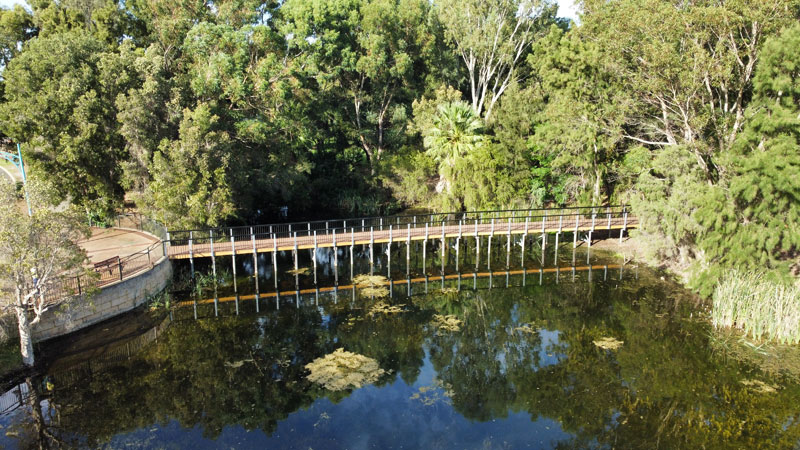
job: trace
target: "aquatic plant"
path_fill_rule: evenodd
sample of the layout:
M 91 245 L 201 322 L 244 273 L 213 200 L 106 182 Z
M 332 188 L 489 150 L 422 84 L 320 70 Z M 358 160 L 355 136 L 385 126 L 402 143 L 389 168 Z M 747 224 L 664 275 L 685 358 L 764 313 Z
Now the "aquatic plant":
M 461 330 L 462 321 L 454 315 L 444 315 L 434 314 L 432 322 L 439 330 L 444 331 L 456 332 Z
M 378 378 L 387 372 L 380 368 L 376 360 L 362 355 L 346 351 L 341 347 L 332 353 L 308 363 L 304 367 L 311 372 L 307 377 L 311 382 L 317 383 L 332 391 L 340 391 L 352 388 L 359 388 L 367 384 L 374 383 Z
M 369 315 L 372 316 L 381 314 L 384 315 L 401 313 L 406 311 L 402 307 L 406 305 L 390 305 L 382 301 L 380 301 L 374 305 L 370 308 Z
M 372 275 L 363 274 L 353 277 L 353 284 L 358 288 L 362 296 L 373 298 L 381 298 L 389 295 L 389 291 L 385 286 L 389 282 L 387 278 L 379 275 Z
M 800 344 L 800 286 L 788 286 L 768 280 L 761 273 L 733 271 L 726 275 L 714 290 L 711 315 L 714 328 L 738 328 L 755 340 L 768 340 L 785 344 Z
M 620 348 L 624 343 L 624 342 L 612 337 L 604 337 L 593 341 L 594 345 L 602 349 L 607 350 L 616 350 Z
M 310 273 L 310 268 L 306 267 L 302 267 L 304 268 L 292 269 L 286 272 L 292 275 L 306 275 Z

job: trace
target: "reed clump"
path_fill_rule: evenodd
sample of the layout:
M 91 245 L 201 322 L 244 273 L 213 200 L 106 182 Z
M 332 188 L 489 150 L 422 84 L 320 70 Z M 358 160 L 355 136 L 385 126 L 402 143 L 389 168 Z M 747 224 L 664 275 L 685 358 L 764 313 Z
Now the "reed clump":
M 741 330 L 749 337 L 756 340 L 765 340 L 785 344 L 800 344 L 800 286 L 788 286 L 768 280 L 760 273 L 732 271 L 716 287 L 713 295 L 712 322 L 715 328 L 736 328 Z

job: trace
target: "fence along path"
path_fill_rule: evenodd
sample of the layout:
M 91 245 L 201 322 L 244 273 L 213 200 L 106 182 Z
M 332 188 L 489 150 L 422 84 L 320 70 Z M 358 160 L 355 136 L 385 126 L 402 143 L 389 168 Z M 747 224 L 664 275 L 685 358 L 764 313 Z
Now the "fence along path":
M 638 227 L 638 219 L 630 215 L 626 206 L 586 207 L 549 209 L 509 210 L 430 214 L 350 219 L 195 230 L 172 231 L 167 234 L 168 254 L 171 259 L 185 259 L 292 250 L 436 239 L 521 234 L 538 234 L 572 232 L 574 245 L 579 231 L 620 230 L 620 238 L 627 229 Z

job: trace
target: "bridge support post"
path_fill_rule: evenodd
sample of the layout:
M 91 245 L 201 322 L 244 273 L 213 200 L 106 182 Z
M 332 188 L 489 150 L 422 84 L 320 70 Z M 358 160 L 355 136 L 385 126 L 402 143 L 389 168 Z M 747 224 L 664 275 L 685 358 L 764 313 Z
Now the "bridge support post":
M 294 268 L 295 272 L 296 272 L 295 276 L 297 279 L 298 263 L 298 251 L 297 234 L 298 233 L 294 232 L 294 245 L 293 250 Z
M 350 252 L 350 276 L 352 280 L 354 274 L 354 272 L 353 274 L 354 266 L 354 227 L 351 227 L 351 244 L 349 248 Z M 355 295 L 355 288 L 353 288 L 353 291 Z
M 423 243 L 423 273 L 427 275 L 426 272 L 426 263 L 427 251 L 428 229 L 428 224 L 426 221 L 425 226 L 425 233 Z
M 491 223 L 490 234 L 488 239 L 487 254 L 487 269 L 491 270 L 491 245 L 492 241 L 495 231 L 495 218 L 491 218 Z
M 370 228 L 370 241 L 369 248 L 370 270 L 370 275 L 373 275 L 374 267 L 374 248 L 373 250 L 374 242 L 374 228 L 372 225 Z
M 336 242 L 336 230 L 333 228 L 332 233 L 333 238 L 332 239 L 333 245 L 332 249 L 333 253 L 334 277 L 335 275 L 335 287 L 338 286 L 338 248 Z M 336 291 L 333 292 L 336 293 Z M 336 294 L 335 297 L 336 299 Z
M 194 265 L 193 250 L 193 233 L 194 232 L 190 231 L 189 244 L 188 242 L 189 248 L 189 254 L 191 273 L 191 278 L 194 279 L 195 275 Z
M 406 254 L 406 275 L 408 276 L 410 273 L 410 240 L 411 242 L 410 229 L 411 226 L 409 222 L 407 225 Z
M 272 257 L 273 265 L 274 279 L 274 283 L 276 291 L 276 296 L 278 291 L 278 277 L 277 248 L 277 234 L 272 234 L 273 244 L 273 248 Z M 254 246 L 254 252 L 256 251 Z M 257 261 L 257 258 L 254 259 Z M 254 253 L 254 257 L 255 257 L 255 253 Z
M 258 269 L 257 252 L 255 240 L 255 236 L 254 231 L 252 227 L 250 227 L 250 231 L 251 241 L 253 253 L 253 259 L 254 275 L 256 287 L 256 292 L 258 292 Z
M 575 226 L 574 230 L 573 243 L 573 248 L 574 250 L 577 246 L 578 227 L 579 217 L 579 212 L 576 212 Z
M 313 234 L 314 242 L 314 246 L 312 256 L 312 260 L 314 276 L 314 281 L 315 287 L 317 284 L 317 255 L 318 247 L 316 230 L 314 230 Z
M 546 235 L 545 230 L 546 214 L 546 210 L 542 218 L 542 225 L 541 229 L 542 237 L 542 245 L 543 259 L 544 257 L 545 250 L 546 244 Z
M 627 225 L 627 208 L 623 206 L 623 214 L 624 220 L 622 229 L 620 231 L 619 242 L 622 243 L 623 235 L 626 229 Z
M 210 245 L 212 261 L 212 270 L 215 284 L 217 283 L 216 270 L 215 254 L 214 243 L 214 237 L 213 230 L 209 230 L 210 236 Z
M 389 241 L 388 246 L 386 250 L 387 260 L 387 278 L 391 279 L 391 250 L 393 238 L 393 226 L 390 222 L 389 227 Z
M 508 220 L 508 225 L 507 246 L 507 251 L 506 268 L 510 267 L 510 263 L 511 243 L 511 237 L 512 220 L 510 217 Z
M 238 289 L 236 275 L 236 254 L 235 243 L 233 233 L 233 229 L 230 229 L 230 236 L 232 256 L 232 268 L 233 272 L 234 292 L 238 292 Z M 238 310 L 238 302 L 237 304 L 237 312 Z
M 554 259 L 554 263 L 557 267 L 558 265 L 558 252 L 559 238 L 560 234 L 561 233 L 557 232 L 555 238 L 555 245 L 554 250 L 555 254 Z

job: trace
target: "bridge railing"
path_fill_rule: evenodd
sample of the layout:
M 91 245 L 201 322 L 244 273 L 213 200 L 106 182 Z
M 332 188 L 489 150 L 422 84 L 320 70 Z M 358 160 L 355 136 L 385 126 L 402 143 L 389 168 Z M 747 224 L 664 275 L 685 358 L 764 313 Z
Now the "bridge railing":
M 625 226 L 628 222 L 628 206 L 623 205 L 603 207 L 579 207 L 548 209 L 505 210 L 446 213 L 435 213 L 381 217 L 373 217 L 292 223 L 171 231 L 167 242 L 172 246 L 190 245 L 197 251 L 209 251 L 212 244 L 218 250 L 225 250 L 244 241 L 271 239 L 293 239 L 300 245 L 313 245 L 319 237 L 336 235 L 338 243 L 350 240 L 353 235 L 368 232 L 372 233 L 392 230 L 394 239 L 401 240 L 407 234 L 409 229 L 417 230 L 427 226 L 431 238 L 435 237 L 443 231 L 451 235 L 457 227 L 465 235 L 469 235 L 478 227 L 483 234 L 487 231 L 484 227 L 489 226 L 491 231 L 502 233 L 505 227 L 512 227 L 514 231 L 519 231 L 519 227 L 525 223 L 531 233 L 542 227 L 549 229 L 557 227 L 567 232 L 579 224 L 583 228 L 587 221 L 592 221 L 597 229 Z

